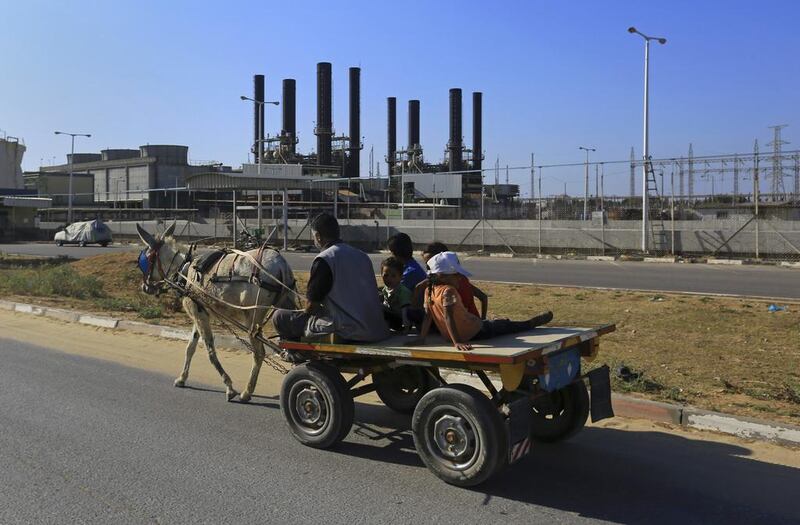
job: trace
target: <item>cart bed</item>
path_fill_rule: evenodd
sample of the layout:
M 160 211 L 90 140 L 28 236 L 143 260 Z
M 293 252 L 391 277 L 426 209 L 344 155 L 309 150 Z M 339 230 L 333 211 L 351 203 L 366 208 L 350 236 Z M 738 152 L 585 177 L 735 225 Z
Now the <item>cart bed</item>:
M 418 359 L 440 361 L 497 364 L 516 364 L 561 350 L 588 341 L 615 330 L 615 325 L 609 324 L 590 328 L 584 327 L 541 327 L 525 332 L 472 342 L 473 350 L 465 352 L 459 351 L 437 334 L 428 336 L 424 345 L 404 346 L 404 343 L 413 340 L 417 335 L 399 335 L 377 343 L 351 343 L 299 342 L 281 341 L 281 347 L 289 350 L 327 354 L 341 354 L 357 356 L 369 356 L 399 359 Z

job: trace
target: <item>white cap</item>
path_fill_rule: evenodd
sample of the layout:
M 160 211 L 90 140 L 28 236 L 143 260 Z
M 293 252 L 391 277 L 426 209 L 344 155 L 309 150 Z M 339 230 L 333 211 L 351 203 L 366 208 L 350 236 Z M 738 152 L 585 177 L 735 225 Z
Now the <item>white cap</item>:
M 430 274 L 460 274 L 468 277 L 472 275 L 460 265 L 456 252 L 445 251 L 437 254 L 430 258 L 427 263 Z

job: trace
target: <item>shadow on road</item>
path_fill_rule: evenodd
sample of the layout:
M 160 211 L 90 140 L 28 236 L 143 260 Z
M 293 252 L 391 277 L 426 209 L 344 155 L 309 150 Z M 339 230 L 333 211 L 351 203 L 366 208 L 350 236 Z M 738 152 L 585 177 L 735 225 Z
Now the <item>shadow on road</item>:
M 800 523 L 800 470 L 750 459 L 748 449 L 735 445 L 690 439 L 663 432 L 636 432 L 606 428 L 588 427 L 571 441 L 553 445 L 536 445 L 528 458 L 510 467 L 488 483 L 473 490 L 485 495 L 484 503 L 500 498 L 552 508 L 592 518 L 624 523 L 728 522 L 747 523 Z M 410 432 L 410 418 L 392 412 L 385 407 L 357 404 L 355 434 L 367 440 L 347 441 L 336 449 L 340 453 L 378 461 L 421 467 Z

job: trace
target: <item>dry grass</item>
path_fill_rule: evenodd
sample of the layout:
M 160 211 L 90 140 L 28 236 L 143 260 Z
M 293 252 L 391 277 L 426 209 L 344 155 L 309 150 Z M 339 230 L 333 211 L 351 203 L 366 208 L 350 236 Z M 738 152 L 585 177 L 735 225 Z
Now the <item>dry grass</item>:
M 788 311 L 771 313 L 767 310 L 768 303 L 752 300 L 680 294 L 654 294 L 649 293 L 481 283 L 481 287 L 490 295 L 490 313 L 499 316 L 524 317 L 541 310 L 553 309 L 555 325 L 575 325 L 615 322 L 618 330 L 602 338 L 600 356 L 595 364 L 609 364 L 613 371 L 623 364 L 642 375 L 629 383 L 615 378 L 615 390 L 640 393 L 652 398 L 691 404 L 703 408 L 760 417 L 778 417 L 796 423 L 800 422 L 800 304 L 790 305 Z
M 751 300 L 688 295 L 592 290 L 587 289 L 479 283 L 490 296 L 489 316 L 522 318 L 546 309 L 554 310 L 556 325 L 591 325 L 607 322 L 617 323 L 617 331 L 602 338 L 600 356 L 591 366 L 609 364 L 613 371 L 622 364 L 641 374 L 639 378 L 628 382 L 615 378 L 614 390 L 657 399 L 690 404 L 702 408 L 749 416 L 783 420 L 800 425 L 800 305 L 790 305 L 787 312 L 768 313 L 767 303 Z M 135 254 L 111 253 L 68 263 L 79 276 L 100 282 L 101 295 L 85 299 L 49 296 L 36 298 L 36 303 L 75 308 L 127 318 L 146 318 L 163 324 L 185 326 L 189 323 L 172 293 L 158 298 L 146 296 L 139 291 L 141 275 L 135 265 Z M 22 295 L 8 288 L 9 277 L 20 272 L 40 271 L 27 268 L 0 269 L 0 295 L 13 298 Z M 298 288 L 304 290 L 307 273 L 298 272 Z

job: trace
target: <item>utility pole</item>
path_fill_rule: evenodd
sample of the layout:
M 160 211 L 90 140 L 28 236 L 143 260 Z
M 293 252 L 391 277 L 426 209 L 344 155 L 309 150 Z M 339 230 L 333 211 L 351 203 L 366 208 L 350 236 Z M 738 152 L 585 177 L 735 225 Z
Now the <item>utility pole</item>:
M 71 224 L 73 220 L 73 185 L 74 163 L 74 154 L 75 137 L 83 137 L 90 138 L 91 134 L 72 133 L 68 132 L 55 131 L 54 135 L 67 135 L 71 137 L 71 152 L 69 160 L 68 197 L 68 203 L 67 224 Z M 107 187 L 105 191 L 109 191 Z
M 542 191 L 541 187 L 542 173 L 542 168 L 540 167 L 538 186 L 539 205 L 538 206 L 538 252 L 540 256 L 542 252 Z
M 754 210 L 755 228 L 755 256 L 757 260 L 759 257 L 759 202 L 760 198 L 759 193 L 759 151 L 758 140 L 755 138 L 754 146 L 753 191 Z
M 639 31 L 634 27 L 629 27 L 628 32 L 632 34 L 637 34 L 642 37 L 645 41 L 644 74 L 644 107 L 643 130 L 643 143 L 642 196 L 642 252 L 647 252 L 647 246 L 648 199 L 647 176 L 650 159 L 649 154 L 649 49 L 651 40 L 656 40 L 662 45 L 666 43 L 666 39 L 662 37 L 651 37 L 644 34 Z
M 589 183 L 589 152 L 595 152 L 597 149 L 581 146 L 577 149 L 586 151 L 585 164 L 584 191 L 583 216 L 583 220 L 588 220 L 588 205 Z

